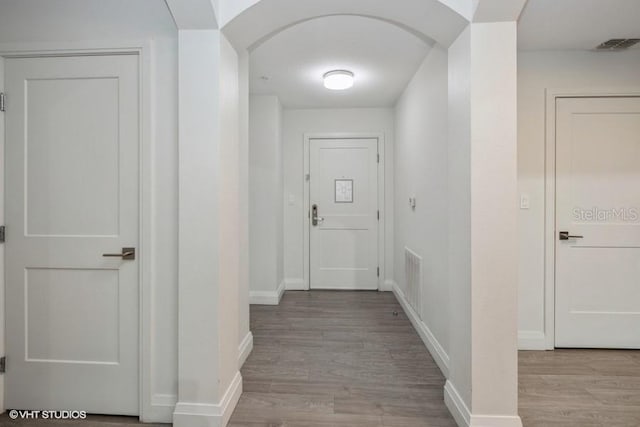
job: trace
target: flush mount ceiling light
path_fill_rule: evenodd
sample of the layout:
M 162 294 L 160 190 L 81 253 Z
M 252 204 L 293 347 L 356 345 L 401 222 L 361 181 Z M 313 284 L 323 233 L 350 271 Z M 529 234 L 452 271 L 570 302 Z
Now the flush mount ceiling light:
M 354 83 L 354 75 L 352 72 L 345 70 L 333 70 L 335 71 L 330 71 L 324 74 L 324 84 L 325 88 L 332 90 L 345 90 L 353 87 Z

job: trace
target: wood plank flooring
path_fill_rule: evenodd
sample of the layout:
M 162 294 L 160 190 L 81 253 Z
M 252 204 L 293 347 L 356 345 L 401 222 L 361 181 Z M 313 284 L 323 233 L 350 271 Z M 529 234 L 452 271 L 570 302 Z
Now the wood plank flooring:
M 286 293 L 280 306 L 251 306 L 251 326 L 254 336 L 254 349 L 243 368 L 244 392 L 230 422 L 230 427 L 321 427 L 338 426 L 439 427 L 456 427 L 443 402 L 444 379 L 392 293 L 311 291 Z M 640 351 L 604 350 L 558 350 L 551 352 L 522 351 L 519 355 L 519 410 L 525 427 L 640 427 Z M 93 416 L 82 422 L 40 420 L 12 420 L 5 414 L 0 416 L 0 427 L 130 427 L 137 424 L 137 418 Z
M 553 427 L 557 426 L 570 427 L 640 427 L 640 351 L 608 350 L 556 350 L 547 352 L 525 351 L 519 353 L 519 411 L 525 427 Z
M 331 291 L 286 292 L 280 306 L 251 306 L 251 329 L 254 335 L 254 349 L 243 368 L 244 392 L 230 422 L 231 427 L 285 426 L 324 427 L 330 426 L 456 427 L 443 401 L 444 378 L 394 297 L 392 293 Z

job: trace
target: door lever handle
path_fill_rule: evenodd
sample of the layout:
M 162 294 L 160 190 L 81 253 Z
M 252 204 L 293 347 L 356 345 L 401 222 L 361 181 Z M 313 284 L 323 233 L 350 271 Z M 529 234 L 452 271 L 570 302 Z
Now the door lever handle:
M 120 253 L 107 253 L 103 254 L 103 257 L 118 257 L 123 259 L 124 260 L 135 260 L 135 248 L 129 247 L 124 247 L 126 248 L 122 248 L 122 252 Z
M 573 239 L 580 239 L 584 238 L 584 236 L 578 235 L 570 235 L 570 233 L 566 231 L 560 231 L 559 234 L 559 240 L 563 241 Z

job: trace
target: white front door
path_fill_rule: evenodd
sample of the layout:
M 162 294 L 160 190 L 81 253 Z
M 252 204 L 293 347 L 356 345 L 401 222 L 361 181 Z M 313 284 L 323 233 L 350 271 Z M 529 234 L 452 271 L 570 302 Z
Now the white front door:
M 83 410 L 90 413 L 138 415 L 138 315 L 139 311 L 138 252 L 134 260 L 102 255 L 122 253 L 122 248 L 138 248 L 139 210 L 139 126 L 138 57 L 133 55 L 106 56 L 19 58 L 5 60 L 6 120 L 6 328 L 7 363 L 5 404 L 8 408 L 42 410 Z
M 640 348 L 640 97 L 614 98 L 562 98 L 557 101 L 556 156 L 556 330 L 556 347 Z
M 315 289 L 345 289 L 374 290 L 378 288 L 378 139 L 310 139 L 310 205 L 311 209 L 310 250 L 310 288 Z

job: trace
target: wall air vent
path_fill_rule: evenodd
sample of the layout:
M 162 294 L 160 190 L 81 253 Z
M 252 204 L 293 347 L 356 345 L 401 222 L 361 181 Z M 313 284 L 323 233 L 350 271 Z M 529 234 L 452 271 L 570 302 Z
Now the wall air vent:
M 627 49 L 635 45 L 640 42 L 640 38 L 635 38 L 631 39 L 611 39 L 603 43 L 596 47 L 597 50 L 622 50 Z

